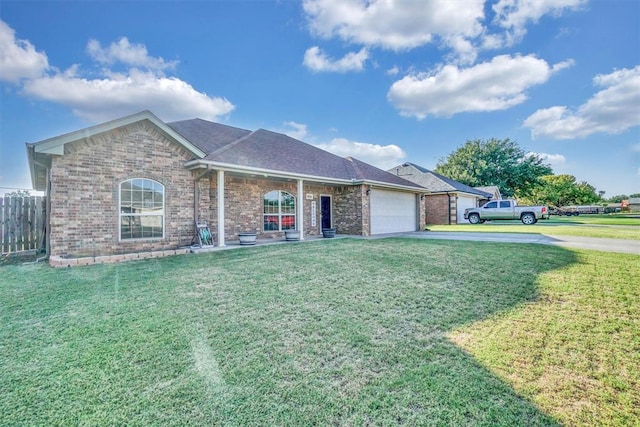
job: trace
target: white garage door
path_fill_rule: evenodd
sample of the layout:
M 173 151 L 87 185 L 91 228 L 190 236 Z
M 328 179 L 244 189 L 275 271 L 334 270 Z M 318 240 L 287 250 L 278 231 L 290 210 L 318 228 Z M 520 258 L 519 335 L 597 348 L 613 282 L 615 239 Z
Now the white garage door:
M 370 197 L 371 227 L 371 233 L 376 234 L 411 231 L 416 231 L 417 226 L 416 215 L 416 200 L 414 194 L 400 192 L 372 189 Z
M 457 201 L 457 224 L 464 224 L 469 222 L 464 219 L 464 213 L 465 209 L 470 208 L 476 207 L 476 197 L 466 197 L 459 194 Z

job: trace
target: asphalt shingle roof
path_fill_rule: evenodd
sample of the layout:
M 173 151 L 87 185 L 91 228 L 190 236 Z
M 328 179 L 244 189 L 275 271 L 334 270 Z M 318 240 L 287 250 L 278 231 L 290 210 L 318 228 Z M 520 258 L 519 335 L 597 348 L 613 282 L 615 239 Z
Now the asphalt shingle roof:
M 206 153 L 210 153 L 225 146 L 230 143 L 251 133 L 251 131 L 246 130 L 204 120 L 200 119 L 185 120 L 168 123 L 166 124 L 199 148 Z
M 166 123 L 189 141 L 206 153 L 205 161 L 312 176 L 348 180 L 357 180 L 372 181 L 410 187 L 420 187 L 416 183 L 406 180 L 354 158 L 343 158 L 316 147 L 283 134 L 261 129 L 254 131 L 246 130 L 198 119 Z
M 418 184 L 433 192 L 462 192 L 488 198 L 492 194 L 481 191 L 437 173 L 418 165 L 409 162 L 390 170 L 390 171 L 402 169 L 404 167 L 410 166 L 417 170 L 421 174 L 415 175 L 403 175 L 408 180 Z

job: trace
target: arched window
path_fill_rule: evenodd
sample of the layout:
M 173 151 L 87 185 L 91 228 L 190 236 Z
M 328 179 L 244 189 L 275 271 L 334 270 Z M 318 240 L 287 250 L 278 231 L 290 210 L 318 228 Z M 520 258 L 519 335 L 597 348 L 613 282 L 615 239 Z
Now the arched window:
M 160 183 L 151 179 L 135 178 L 124 181 L 120 185 L 119 205 L 120 219 L 120 240 L 164 238 L 164 186 Z
M 296 206 L 295 197 L 291 194 L 284 191 L 275 190 L 265 194 L 263 198 L 263 227 L 264 231 L 273 231 L 294 230 L 296 227 Z

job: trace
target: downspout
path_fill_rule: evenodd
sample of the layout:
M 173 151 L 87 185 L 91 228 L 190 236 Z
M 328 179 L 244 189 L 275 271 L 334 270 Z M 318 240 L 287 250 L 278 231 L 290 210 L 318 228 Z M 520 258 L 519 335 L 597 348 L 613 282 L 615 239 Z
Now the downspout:
M 448 225 L 451 225 L 451 194 L 448 192 L 446 192 L 446 194 L 448 198 L 448 208 L 447 212 L 448 216 Z
M 51 168 L 47 165 L 43 163 L 38 162 L 34 160 L 34 164 L 42 167 L 46 169 L 45 188 L 45 214 L 44 229 L 43 240 L 44 238 L 45 255 L 36 259 L 35 263 L 48 259 L 50 255 L 51 215 L 51 179 L 50 181 Z
M 45 241 L 45 255 L 36 259 L 35 262 L 37 263 L 44 260 L 48 259 L 50 255 L 50 251 L 51 217 L 51 188 L 50 173 L 51 169 L 47 167 L 46 170 L 46 181 L 45 186 L 46 190 L 45 195 L 45 217 L 46 219 L 44 223 L 45 229 L 44 237 Z
M 50 250 L 51 222 L 51 184 L 50 175 L 51 171 L 48 167 L 47 172 L 47 180 L 46 184 L 47 190 L 47 194 L 48 196 L 45 203 L 45 210 L 47 218 L 46 225 L 45 240 L 46 238 L 45 245 L 45 254 L 49 258 L 51 249 Z

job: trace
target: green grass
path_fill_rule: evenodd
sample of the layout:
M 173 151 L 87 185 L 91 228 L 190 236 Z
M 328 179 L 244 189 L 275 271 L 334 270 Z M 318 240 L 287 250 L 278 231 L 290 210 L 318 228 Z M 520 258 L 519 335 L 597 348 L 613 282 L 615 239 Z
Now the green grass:
M 0 303 L 0 425 L 380 425 L 619 425 L 640 418 L 639 337 L 638 326 L 640 269 L 639 256 L 568 250 L 551 246 L 394 239 L 369 240 L 343 239 L 249 248 L 128 263 L 57 270 L 41 265 L 1 266 Z
M 640 226 L 640 214 L 586 214 L 582 215 L 569 217 L 565 216 L 551 216 L 549 221 L 568 224 L 589 224 L 612 225 L 619 225 Z
M 473 225 L 469 224 L 451 225 L 427 225 L 428 229 L 432 231 L 492 232 L 515 233 L 531 233 L 562 236 L 574 236 L 631 240 L 640 240 L 640 218 L 618 215 L 581 215 L 577 217 L 565 217 L 553 216 L 548 220 L 540 220 L 534 225 L 524 225 L 518 220 L 489 221 L 485 223 Z
M 449 336 L 453 340 L 499 377 L 512 385 L 521 394 L 533 397 L 535 403 L 568 425 L 639 425 L 640 415 L 640 256 L 625 257 L 603 253 L 584 251 L 578 253 L 578 259 L 570 266 L 540 274 L 540 299 L 534 303 L 522 305 L 510 311 L 459 329 Z

